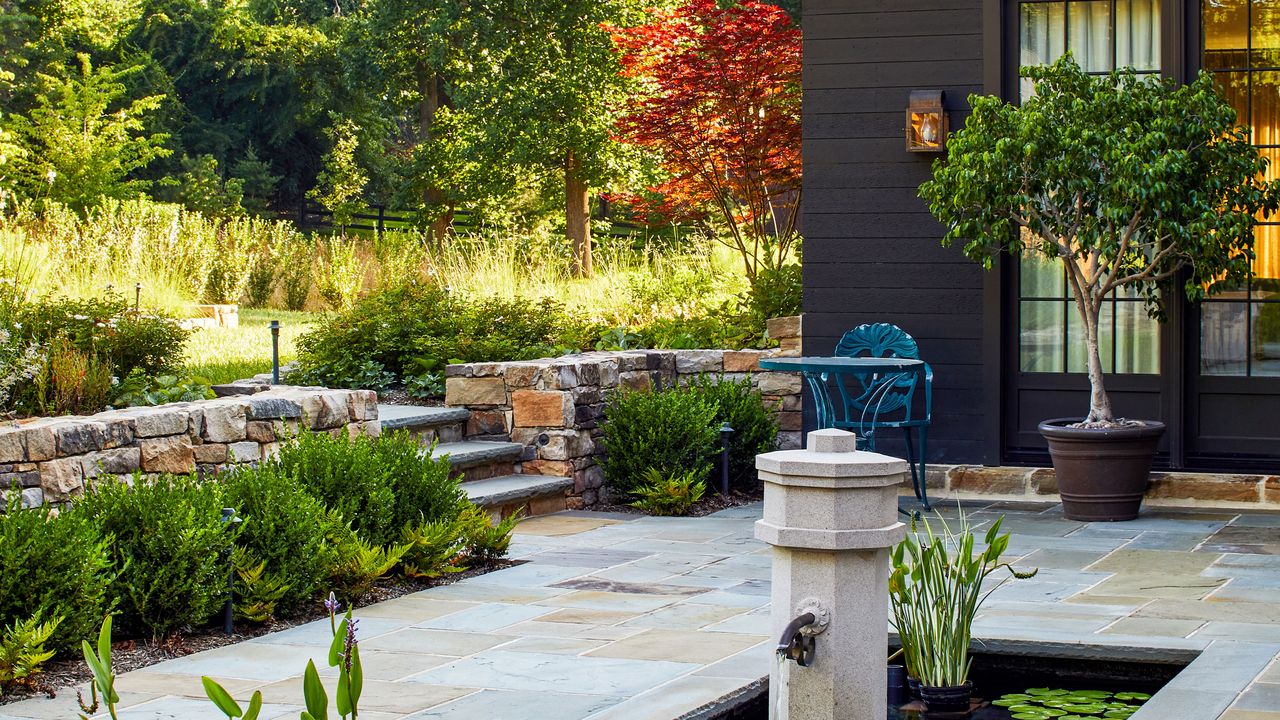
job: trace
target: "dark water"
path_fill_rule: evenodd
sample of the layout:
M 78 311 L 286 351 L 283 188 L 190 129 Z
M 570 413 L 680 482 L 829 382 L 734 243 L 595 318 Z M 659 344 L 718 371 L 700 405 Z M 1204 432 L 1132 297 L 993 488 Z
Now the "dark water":
M 1099 690 L 1109 692 L 1139 692 L 1154 694 L 1183 669 L 1184 665 L 1106 661 L 1086 661 L 1024 656 L 975 654 L 971 679 L 975 684 L 974 696 L 989 701 L 1010 693 L 1020 693 L 1029 688 L 1044 687 L 1072 690 Z M 966 720 L 1010 720 L 1011 714 L 1005 708 L 988 706 L 966 715 L 937 715 L 890 707 L 886 720 L 950 720 L 957 717 Z M 715 720 L 768 720 L 768 701 L 767 694 L 725 709 L 712 716 Z

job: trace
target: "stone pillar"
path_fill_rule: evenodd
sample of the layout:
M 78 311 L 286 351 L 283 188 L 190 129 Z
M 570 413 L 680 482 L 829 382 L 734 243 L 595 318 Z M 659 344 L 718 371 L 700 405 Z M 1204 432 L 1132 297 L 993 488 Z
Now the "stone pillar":
M 898 489 L 909 469 L 906 461 L 874 453 L 855 451 L 855 435 L 841 430 L 827 429 L 809 433 L 808 449 L 780 451 L 759 455 L 756 462 L 764 487 L 764 515 L 756 525 L 756 537 L 773 546 L 772 589 L 772 641 L 777 643 L 790 620 L 811 611 L 819 620 L 804 631 L 815 635 L 816 651 L 812 664 L 804 668 L 789 660 L 783 666 L 775 661 L 770 674 L 770 713 L 772 720 L 883 720 L 886 716 L 886 678 L 889 548 L 905 535 L 905 526 L 897 520 Z

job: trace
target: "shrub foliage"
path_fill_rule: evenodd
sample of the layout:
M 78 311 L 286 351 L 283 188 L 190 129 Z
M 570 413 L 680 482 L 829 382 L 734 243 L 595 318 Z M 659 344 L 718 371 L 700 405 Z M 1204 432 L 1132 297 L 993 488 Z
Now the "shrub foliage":
M 37 615 L 47 621 L 62 617 L 57 632 L 49 642 L 51 648 L 62 652 L 78 647 L 81 640 L 91 637 L 104 615 L 112 610 L 114 602 L 109 591 L 115 571 L 110 553 L 111 539 L 99 533 L 95 525 L 78 512 L 54 515 L 48 506 L 22 510 L 17 492 L 8 496 L 7 512 L 0 514 L 0 625 L 18 622 Z
M 144 631 L 159 638 L 183 627 L 205 624 L 226 599 L 227 567 L 235 532 L 222 521 L 223 494 L 220 484 L 202 483 L 194 476 L 163 476 L 145 483 L 139 474 L 131 485 L 121 482 L 101 482 L 74 506 L 72 514 L 82 514 L 96 523 L 103 535 L 113 538 L 110 547 L 116 575 L 111 589 L 118 599 L 121 624 L 132 632 Z
M 606 453 L 602 463 L 607 484 L 612 492 L 623 498 L 632 498 L 645 483 L 644 473 L 651 468 L 665 474 L 690 473 L 697 479 L 705 479 L 712 468 L 712 458 L 718 443 L 718 427 L 715 423 L 716 408 L 702 393 L 686 388 L 672 388 L 660 391 L 619 390 L 606 406 L 602 440 Z

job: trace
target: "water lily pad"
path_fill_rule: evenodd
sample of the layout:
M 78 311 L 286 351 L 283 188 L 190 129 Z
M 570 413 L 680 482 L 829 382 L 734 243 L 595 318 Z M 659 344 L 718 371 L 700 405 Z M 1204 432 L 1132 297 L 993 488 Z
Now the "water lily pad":
M 1013 720 L 1049 720 L 1049 716 L 1045 715 L 1041 712 L 1037 711 L 1027 711 L 1025 712 L 1014 713 L 1012 716 Z
M 1104 713 L 1104 718 L 1110 718 L 1114 720 L 1123 720 L 1130 717 L 1134 711 L 1126 710 L 1109 710 Z
M 1123 701 L 1134 701 L 1143 702 L 1150 699 L 1150 695 L 1146 693 L 1136 692 L 1122 692 L 1114 694 L 1115 699 Z
M 1102 715 L 1108 708 L 1102 704 L 1074 704 L 1065 706 L 1063 709 L 1071 713 L 1082 715 Z
M 1073 691 L 1071 695 L 1085 697 L 1096 700 L 1106 699 L 1111 698 L 1113 694 L 1109 692 L 1097 690 L 1085 690 L 1081 691 Z
M 1031 688 L 1026 690 L 1026 694 L 1038 697 L 1046 697 L 1063 696 L 1069 694 L 1069 691 L 1063 689 L 1041 688 Z

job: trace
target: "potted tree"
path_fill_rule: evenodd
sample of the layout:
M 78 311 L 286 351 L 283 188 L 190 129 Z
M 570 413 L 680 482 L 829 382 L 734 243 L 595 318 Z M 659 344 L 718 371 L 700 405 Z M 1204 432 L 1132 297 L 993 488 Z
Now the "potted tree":
M 991 524 L 983 538 L 983 548 L 977 552 L 977 541 L 967 518 L 961 510 L 955 530 L 940 515 L 937 533 L 927 520 L 922 520 L 923 531 L 913 522 L 911 531 L 892 549 L 889 594 L 893 626 L 898 633 L 907 672 L 920 691 L 920 698 L 931 712 L 967 712 L 971 709 L 970 648 L 972 626 L 978 610 L 987 596 L 1011 577 L 1023 579 L 1032 577 L 1039 571 L 1019 572 L 1000 558 L 1009 545 L 1010 534 L 1000 534 L 1003 515 Z M 1003 568 L 1011 573 L 993 586 L 984 587 L 984 581 L 993 573 Z
M 1035 94 L 1017 106 L 993 97 L 970 97 L 973 113 L 947 143 L 948 159 L 934 162 L 932 179 L 921 185 L 919 193 L 945 228 L 944 245 L 960 241 L 967 256 L 989 267 L 1000 252 L 1059 260 L 1083 327 L 1091 394 L 1087 416 L 1047 420 L 1038 427 L 1048 443 L 1067 517 L 1082 520 L 1124 520 L 1136 517 L 1149 479 L 1150 466 L 1165 425 L 1157 421 L 1118 418 L 1106 391 L 1099 347 L 1099 321 L 1104 301 L 1119 289 L 1139 294 L 1152 318 L 1162 319 L 1166 292 L 1180 284 L 1189 300 L 1201 299 L 1211 283 L 1243 283 L 1250 271 L 1254 227 L 1259 215 L 1274 212 L 1280 199 L 1280 183 L 1262 180 L 1266 164 L 1205 72 L 1189 85 L 1123 70 L 1089 76 L 1067 55 L 1052 65 L 1022 70 L 1035 83 Z

